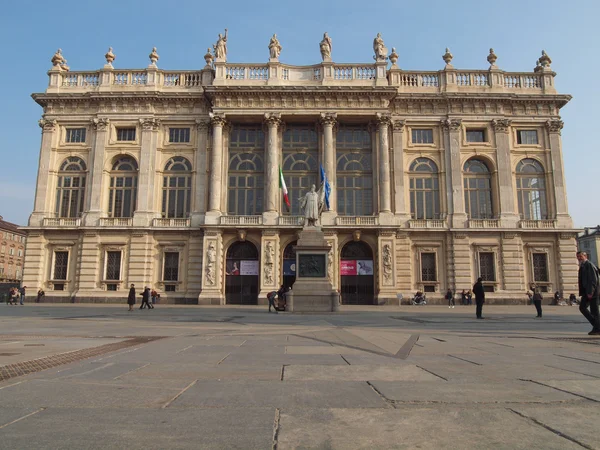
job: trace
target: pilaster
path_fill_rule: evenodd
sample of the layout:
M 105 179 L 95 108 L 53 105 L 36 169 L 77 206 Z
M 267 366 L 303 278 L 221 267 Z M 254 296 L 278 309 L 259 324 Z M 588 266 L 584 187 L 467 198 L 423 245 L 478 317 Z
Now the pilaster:
M 197 144 L 194 167 L 195 175 L 194 191 L 195 195 L 193 199 L 193 208 L 191 214 L 191 227 L 200 227 L 204 222 L 204 216 L 206 212 L 206 201 L 207 171 L 206 169 L 208 161 L 207 155 L 208 133 L 210 122 L 207 120 L 199 119 L 196 121 L 197 133 Z
M 333 230 L 324 231 L 326 241 L 330 248 L 328 255 L 328 262 L 327 266 L 328 270 L 328 278 L 331 282 L 334 289 L 339 291 L 339 264 L 340 258 L 339 253 L 337 232 Z
M 99 290 L 100 286 L 98 282 L 103 278 L 103 266 L 98 262 L 103 260 L 102 252 L 99 235 L 94 231 L 83 231 L 81 242 L 80 259 L 78 262 L 79 289 L 78 296 L 87 295 L 91 292 Z
M 105 151 L 110 124 L 110 120 L 105 117 L 91 119 L 91 124 L 94 131 L 93 143 L 90 158 L 89 165 L 91 168 L 86 195 L 87 212 L 84 214 L 83 221 L 86 226 L 96 226 L 100 218 L 104 216 L 102 205 L 104 167 L 105 163 Z
M 378 238 L 378 272 L 379 290 L 377 300 L 377 304 L 399 305 L 397 294 L 398 290 L 395 258 L 396 252 L 396 246 L 395 231 L 391 230 L 380 230 Z
M 48 205 L 53 204 L 49 200 L 51 195 L 50 188 L 50 178 L 52 155 L 52 151 L 58 136 L 58 124 L 56 120 L 44 119 L 39 120 L 39 125 L 42 129 L 42 141 L 40 150 L 38 171 L 34 204 L 34 210 L 29 219 L 29 226 L 41 226 L 45 216 L 50 216 L 51 212 Z
M 525 259 L 523 248 L 523 243 L 521 235 L 513 232 L 502 232 L 500 258 L 501 256 L 503 270 L 501 275 L 504 291 L 521 292 L 526 292 L 525 271 Z
M 510 153 L 510 137 L 509 133 L 511 125 L 511 120 L 505 119 L 494 119 L 492 122 L 495 134 L 498 171 L 498 185 L 499 189 L 498 194 L 499 202 L 500 224 L 501 228 L 514 228 L 518 227 L 519 217 L 515 207 L 515 194 Z
M 448 202 L 448 213 L 450 217 L 450 223 L 452 228 L 464 228 L 466 225 L 467 216 L 465 211 L 460 151 L 460 147 L 462 126 L 462 119 L 451 118 L 440 121 L 443 129 L 445 155 L 446 161 L 446 186 Z
M 203 274 L 202 268 L 203 260 L 203 233 L 198 231 L 193 231 L 190 236 L 189 242 L 187 268 L 186 298 L 191 298 L 198 295 L 201 291 Z
M 154 260 L 153 255 L 152 237 L 147 233 L 142 231 L 133 231 L 131 237 L 129 248 L 129 255 L 127 268 L 128 272 L 127 279 L 129 283 L 134 283 L 137 288 L 138 297 L 142 293 L 145 286 L 151 287 L 153 283 L 152 275 L 153 271 L 152 264 Z
M 546 128 L 549 136 L 549 140 L 552 164 L 551 170 L 553 181 L 552 186 L 555 202 L 557 224 L 559 228 L 573 228 L 573 222 L 571 217 L 568 212 L 568 208 L 562 149 L 561 134 L 561 130 L 564 124 L 562 120 L 556 119 L 546 121 Z
M 225 304 L 224 289 L 223 285 L 224 281 L 223 262 L 224 258 L 222 230 L 212 229 L 205 231 L 203 238 L 202 287 L 198 300 L 199 304 L 209 305 L 213 304 L 220 305 Z
M 267 304 L 267 293 L 274 291 L 279 289 L 279 275 L 281 271 L 280 262 L 280 245 L 279 232 L 276 230 L 263 230 L 261 238 L 261 259 L 260 282 L 259 303 Z
M 575 233 L 561 233 L 557 236 L 558 244 L 558 253 L 557 257 L 558 267 L 558 274 L 559 278 L 558 283 L 558 290 L 562 291 L 564 296 L 566 297 L 571 293 L 578 293 L 578 266 L 576 260 L 577 245 Z
M 48 259 L 46 244 L 46 240 L 43 234 L 37 231 L 28 231 L 25 247 L 25 252 L 26 258 L 24 262 L 23 273 L 23 286 L 29 286 L 32 291 L 36 287 L 40 287 L 46 290 L 45 282 L 49 276 L 45 276 L 45 272 L 46 264 L 45 263 Z
M 156 161 L 158 138 L 158 133 L 160 126 L 160 120 L 156 118 L 141 118 L 139 121 L 142 129 L 141 140 L 141 149 L 139 167 L 137 206 L 134 214 L 133 221 L 133 226 L 150 226 L 153 218 L 159 217 L 158 210 L 154 204 L 154 187 L 156 175 Z
M 470 241 L 466 233 L 460 232 L 453 232 L 450 238 L 452 261 L 451 259 L 452 267 L 447 267 L 448 273 L 448 283 L 454 290 L 472 289 L 473 281 L 471 274 L 471 256 Z M 452 274 L 454 278 L 454 283 L 451 283 L 450 281 Z
M 412 294 L 413 286 L 412 280 L 413 280 L 411 259 L 413 254 L 411 247 L 411 241 L 407 232 L 401 231 L 397 231 L 395 238 L 395 269 L 397 292 L 402 293 L 404 298 L 404 303 L 408 300 Z

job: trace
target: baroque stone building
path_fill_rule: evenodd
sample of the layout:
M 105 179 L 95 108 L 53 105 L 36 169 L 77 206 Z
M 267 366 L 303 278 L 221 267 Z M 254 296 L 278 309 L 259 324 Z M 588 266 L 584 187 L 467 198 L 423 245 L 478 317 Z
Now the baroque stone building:
M 25 232 L 20 229 L 18 225 L 4 220 L 0 215 L 0 282 L 21 282 L 23 275 L 23 268 L 25 244 L 26 241 Z
M 227 33 L 214 45 L 216 58 L 208 49 L 203 70 L 169 71 L 158 69 L 156 48 L 150 55 L 151 64 L 143 70 L 114 69 L 112 48 L 105 56 L 108 63 L 99 71 L 71 72 L 59 50 L 53 57 L 47 91 L 32 96 L 43 109 L 40 161 L 34 210 L 29 222 L 24 284 L 45 287 L 49 301 L 121 301 L 130 283 L 154 287 L 169 302 L 210 304 L 263 302 L 268 292 L 294 282 L 294 245 L 302 225 L 298 200 L 314 184 L 319 188 L 321 165 L 331 185 L 330 209 L 323 213 L 321 224 L 331 248 L 329 275 L 344 304 L 393 304 L 419 290 L 441 299 L 446 289 L 469 289 L 480 275 L 491 302 L 522 299 L 532 282 L 546 291 L 574 292 L 577 283 L 576 234 L 567 207 L 559 111 L 572 97 L 556 92 L 550 58 L 544 51 L 532 72 L 509 73 L 501 70 L 491 49 L 486 70 L 455 69 L 449 50 L 442 56 L 446 66 L 440 71 L 402 71 L 394 48 L 389 56 L 380 35 L 374 40 L 375 63 L 341 64 L 331 61 L 331 40 L 326 33 L 319 46 L 323 62 L 308 67 L 280 63 L 281 46 L 275 35 L 270 42 L 268 64 L 227 63 Z M 279 184 L 280 169 L 289 191 L 290 209 L 284 204 Z

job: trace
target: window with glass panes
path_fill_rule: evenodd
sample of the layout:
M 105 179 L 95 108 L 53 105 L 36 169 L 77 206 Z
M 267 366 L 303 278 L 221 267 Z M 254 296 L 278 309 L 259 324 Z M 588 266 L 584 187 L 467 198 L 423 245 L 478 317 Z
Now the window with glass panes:
M 548 266 L 547 253 L 532 253 L 533 273 L 533 278 L 535 282 L 549 282 Z
M 493 252 L 479 252 L 479 277 L 481 277 L 483 281 L 489 281 L 493 282 L 496 281 L 495 262 L 495 257 Z
M 440 204 L 439 187 L 438 168 L 434 161 L 427 158 L 417 158 L 411 165 L 409 169 L 410 197 L 411 217 L 414 219 L 439 219 L 440 215 Z
M 421 258 L 421 281 L 426 282 L 433 282 L 437 281 L 436 258 L 436 254 L 434 253 L 425 252 L 420 254 Z
M 106 251 L 106 267 L 105 280 L 111 280 L 115 281 L 120 280 L 121 262 L 121 258 L 122 254 L 121 251 Z
M 369 215 L 373 214 L 373 187 L 371 135 L 366 126 L 342 126 L 338 129 L 336 141 L 336 169 L 337 211 L 339 215 L 347 215 L 352 216 Z
M 537 130 L 517 130 L 517 143 L 523 145 L 538 145 L 538 139 Z
M 55 251 L 54 254 L 54 263 L 53 280 L 67 280 L 68 257 L 69 253 L 68 251 Z
M 488 219 L 493 218 L 491 182 L 491 175 L 488 168 L 485 163 L 477 159 L 470 159 L 465 163 L 463 171 L 465 204 L 466 211 L 470 219 Z
M 518 204 L 519 213 L 522 219 L 529 220 L 543 220 L 548 218 L 548 212 L 545 187 L 545 176 L 543 167 L 539 162 L 533 159 L 526 158 L 522 160 L 517 164 L 516 173 Z
M 412 144 L 434 144 L 433 137 L 433 129 L 412 129 Z
M 117 128 L 117 141 L 135 141 L 136 139 L 136 128 L 134 127 L 132 128 Z
M 227 210 L 229 215 L 258 215 L 263 213 L 264 187 L 264 152 L 265 140 L 264 133 L 260 126 L 242 126 L 234 125 L 230 135 L 229 146 L 228 183 L 228 199 Z
M 300 200 L 310 189 L 313 184 L 319 190 L 318 177 L 318 138 L 314 125 L 292 125 L 287 127 L 283 134 L 283 140 L 282 145 L 283 149 L 282 164 L 282 169 L 288 190 L 288 195 L 291 206 L 289 213 L 286 206 L 282 204 L 281 210 L 284 214 L 297 215 L 302 215 L 300 208 Z
M 466 138 L 467 142 L 475 143 L 486 142 L 486 134 L 485 129 L 470 129 L 466 130 Z
M 86 181 L 86 164 L 80 157 L 69 157 L 60 165 L 57 183 L 57 188 L 55 210 L 56 217 L 68 218 L 79 217 L 84 209 L 84 205 Z
M 190 128 L 169 128 L 169 143 L 190 143 Z
M 66 131 L 66 139 L 65 139 L 67 143 L 84 143 L 86 140 L 86 128 L 67 128 Z
M 132 217 L 136 208 L 137 192 L 138 170 L 137 162 L 132 157 L 122 157 L 116 161 L 113 165 L 110 177 L 109 194 L 109 203 L 108 212 L 110 217 Z
M 162 216 L 166 218 L 185 218 L 189 217 L 191 200 L 191 177 L 192 165 L 186 158 L 179 156 L 171 158 L 166 164 L 163 175 L 162 208 Z
M 179 252 L 165 252 L 164 257 L 164 266 L 163 281 L 178 281 L 179 257 Z

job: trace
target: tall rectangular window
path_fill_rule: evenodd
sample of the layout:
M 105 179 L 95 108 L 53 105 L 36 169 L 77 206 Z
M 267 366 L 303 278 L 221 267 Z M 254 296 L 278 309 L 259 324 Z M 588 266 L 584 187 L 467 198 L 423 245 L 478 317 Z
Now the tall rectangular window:
M 86 140 L 86 128 L 68 128 L 66 131 L 66 143 L 84 143 Z
M 496 282 L 495 261 L 494 252 L 479 252 L 479 275 L 483 281 Z
M 434 144 L 433 137 L 433 129 L 412 129 L 412 144 Z
M 167 282 L 169 281 L 173 282 L 178 280 L 179 258 L 179 252 L 165 252 L 164 257 L 164 269 L 163 280 Z
M 135 141 L 136 139 L 136 128 L 118 128 L 117 131 L 117 141 Z
M 68 256 L 70 252 L 64 251 L 55 251 L 54 254 L 54 267 L 53 280 L 67 280 Z
M 533 263 L 533 278 L 535 282 L 549 282 L 548 266 L 547 253 L 533 253 L 532 257 Z
M 106 251 L 106 280 L 120 280 L 121 262 L 121 251 Z
M 284 214 L 299 215 L 303 215 L 300 206 L 300 200 L 310 189 L 313 184 L 318 188 L 318 137 L 314 125 L 294 125 L 287 126 L 283 134 L 282 151 L 283 149 L 282 162 L 283 174 L 288 190 L 288 195 L 291 206 L 289 213 L 282 200 L 281 210 Z
M 169 128 L 169 143 L 190 143 L 190 128 Z
M 421 281 L 426 282 L 437 282 L 436 257 L 435 253 L 421 253 Z
M 467 142 L 478 143 L 483 142 L 487 142 L 486 138 L 485 137 L 485 129 L 472 129 L 466 131 L 466 138 Z
M 517 130 L 517 143 L 525 145 L 537 145 L 538 141 L 537 130 Z
M 258 126 L 234 126 L 230 135 L 229 150 L 227 208 L 228 214 L 235 215 L 255 215 L 262 214 L 263 210 L 264 186 L 264 158 L 265 138 L 263 130 Z

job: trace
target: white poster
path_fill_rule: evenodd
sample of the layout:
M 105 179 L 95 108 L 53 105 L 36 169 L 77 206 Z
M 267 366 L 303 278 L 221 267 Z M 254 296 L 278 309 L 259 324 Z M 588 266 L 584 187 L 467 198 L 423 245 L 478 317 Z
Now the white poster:
M 259 272 L 259 261 L 248 261 L 242 260 L 240 264 L 240 275 L 243 275 L 241 276 L 247 275 L 258 276 Z
M 357 271 L 358 275 L 373 275 L 373 261 L 371 260 L 360 260 L 358 261 L 357 262 Z

